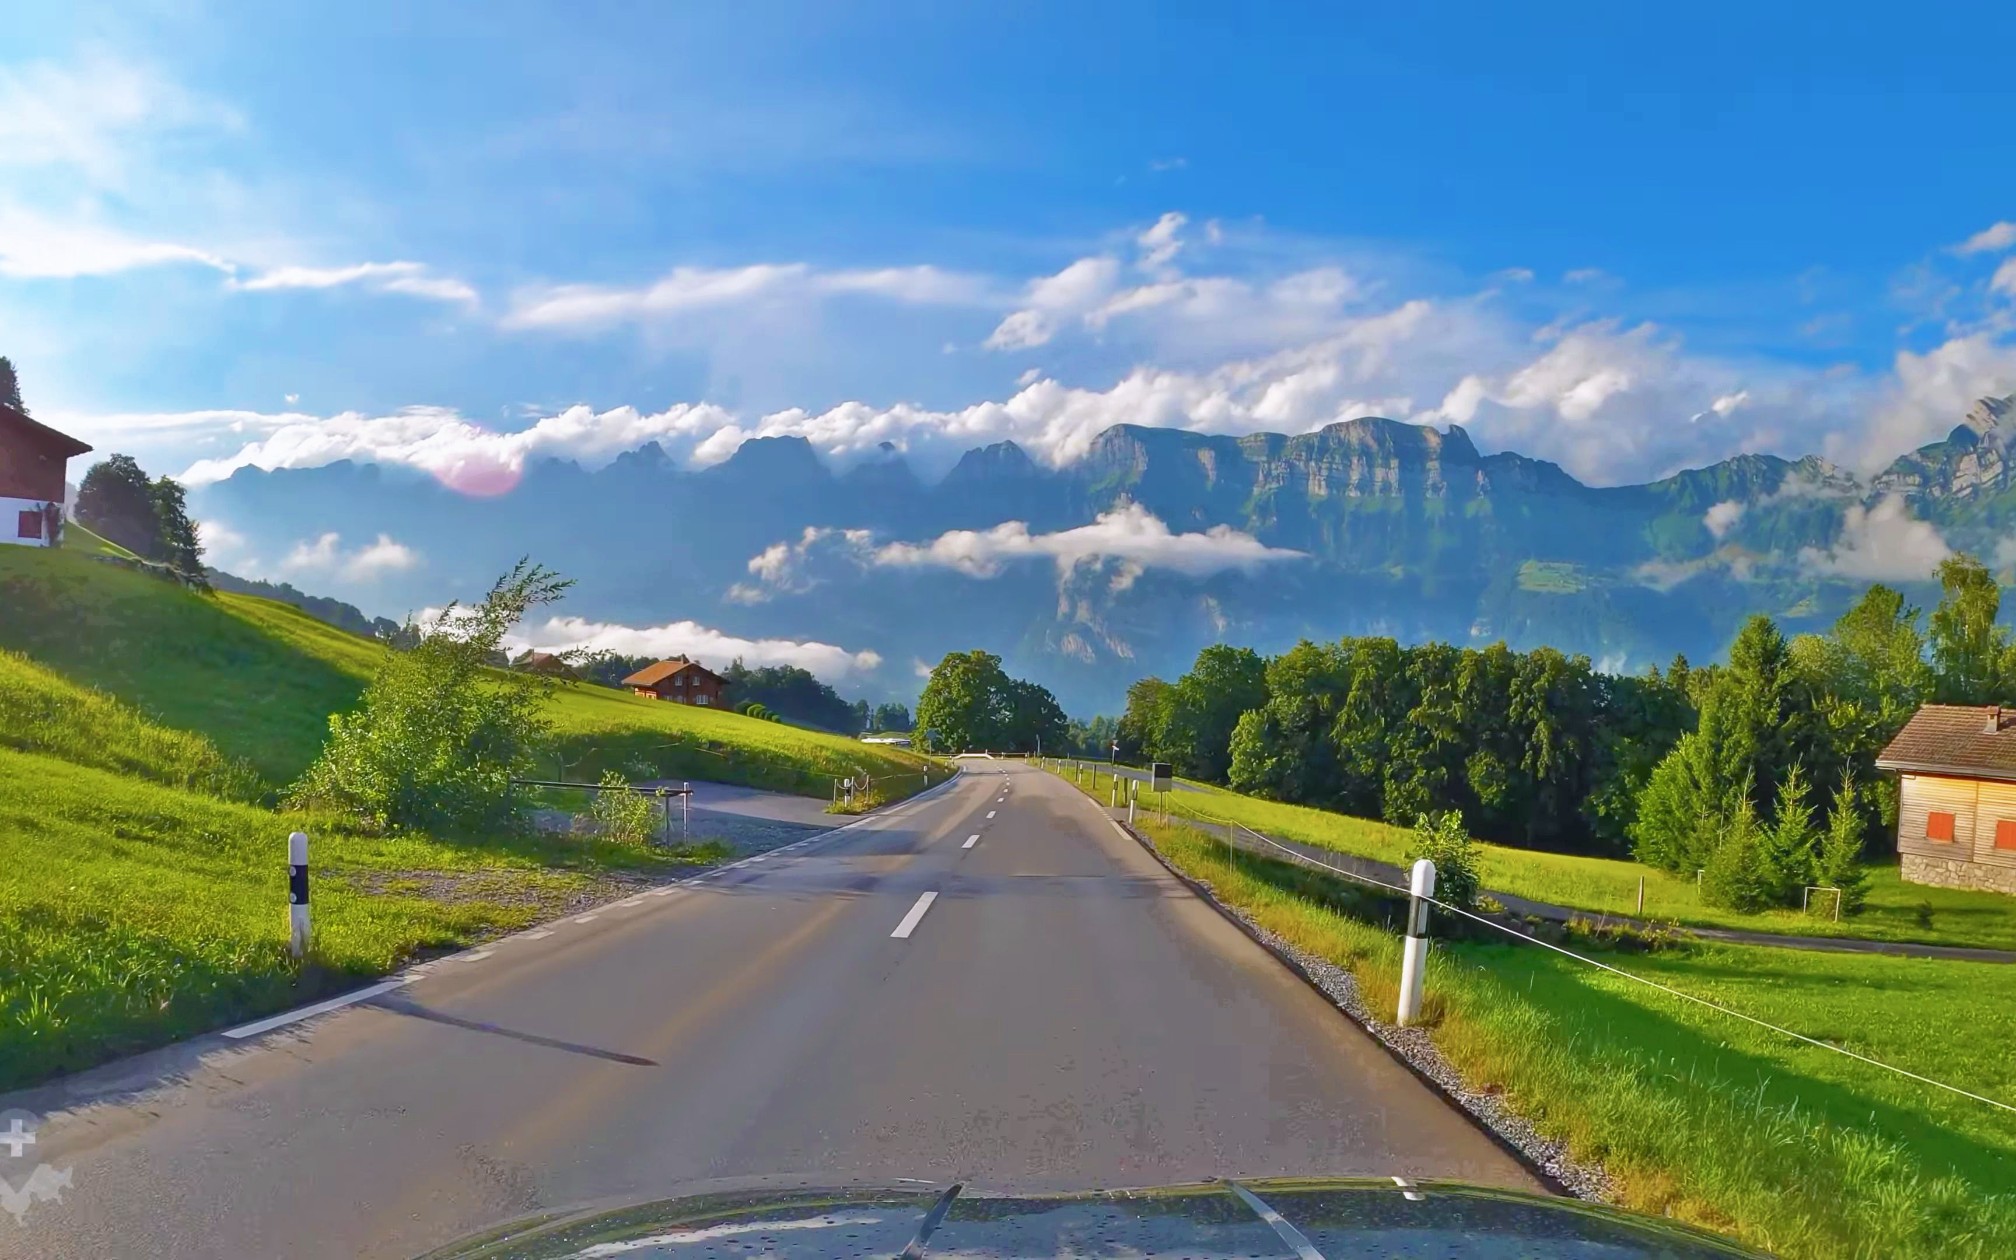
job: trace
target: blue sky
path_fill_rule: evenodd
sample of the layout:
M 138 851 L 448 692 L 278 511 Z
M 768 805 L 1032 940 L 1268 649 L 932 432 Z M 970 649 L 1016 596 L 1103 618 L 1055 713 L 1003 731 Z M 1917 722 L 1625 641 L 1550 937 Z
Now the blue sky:
M 929 471 L 979 442 L 1010 436 L 1056 462 L 1121 420 L 1229 431 L 1305 429 L 1363 413 L 1466 426 L 1482 445 L 1554 458 L 1587 480 L 1629 482 L 1754 448 L 1866 464 L 1943 434 L 1975 395 L 2016 391 L 2016 90 L 1991 57 L 2016 37 L 2016 10 L 1988 4 L 1857 13 L 1837 5 L 1648 6 L 1037 4 L 462 5 L 26 7 L 0 31 L 0 337 L 38 414 L 199 484 L 232 471 L 354 457 L 413 464 L 486 491 L 541 454 L 595 461 L 651 438 L 696 464 L 721 458 L 751 432 L 802 432 L 838 461 L 891 441 Z

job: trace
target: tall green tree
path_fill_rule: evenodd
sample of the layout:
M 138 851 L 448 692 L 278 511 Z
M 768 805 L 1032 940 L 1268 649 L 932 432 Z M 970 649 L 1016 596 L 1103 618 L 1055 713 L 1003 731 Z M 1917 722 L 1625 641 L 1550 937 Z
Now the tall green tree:
M 1266 661 L 1254 650 L 1213 644 L 1199 652 L 1191 670 L 1178 679 L 1171 692 L 1161 740 L 1179 774 L 1195 779 L 1223 783 L 1229 768 L 1231 736 L 1242 714 L 1260 707 L 1267 700 Z
M 1372 816 L 1390 816 L 1383 806 L 1387 762 L 1395 734 L 1413 703 L 1407 660 L 1396 641 L 1382 636 L 1350 640 L 1343 646 L 1350 684 L 1331 732 L 1337 767 L 1335 798 L 1340 810 Z
M 1820 838 L 1801 767 L 1795 763 L 1781 780 L 1770 825 L 1764 832 L 1761 850 L 1762 885 L 1767 899 L 1779 905 L 1796 902 L 1802 889 L 1814 880 Z
M 1944 594 L 1930 617 L 1929 634 L 1934 675 L 1933 690 L 1938 702 L 1957 704 L 1984 704 L 2003 698 L 2004 659 L 2009 649 L 2007 633 L 1996 624 L 2000 598 L 1995 578 L 1978 559 L 1965 553 L 1956 553 L 1940 563 L 1937 573 Z
M 1338 753 L 1330 735 L 1351 685 L 1349 657 L 1343 646 L 1318 645 L 1305 640 L 1267 663 L 1265 675 L 1266 704 L 1241 716 L 1230 742 L 1228 780 L 1237 790 L 1279 800 L 1335 807 L 1339 793 Z
M 1124 761 L 1141 761 L 1164 760 L 1164 734 L 1172 699 L 1173 685 L 1162 679 L 1151 676 L 1139 679 L 1128 687 L 1125 707 L 1115 735 L 1121 745 L 1120 759 Z
M 999 656 L 977 649 L 965 652 L 948 652 L 933 669 L 918 703 L 916 725 L 932 750 L 947 752 L 990 751 L 1006 749 L 1010 720 L 1008 679 Z
M 80 485 L 76 508 L 78 521 L 107 539 L 143 557 L 154 557 L 160 548 L 161 532 L 153 482 L 132 457 L 115 453 L 89 469 Z
M 8 406 L 25 415 L 28 411 L 22 396 L 16 369 L 7 356 L 0 356 L 0 405 Z
M 416 631 L 412 648 L 389 652 L 354 711 L 330 717 L 330 737 L 319 757 L 289 792 L 295 803 L 325 805 L 353 813 L 380 826 L 411 826 L 474 835 L 512 822 L 526 801 L 511 781 L 532 771 L 550 732 L 543 712 L 553 679 L 537 672 L 493 670 L 505 635 L 531 610 L 558 600 L 572 583 L 523 559 L 473 608 L 453 603 Z
M 201 543 L 195 526 L 187 513 L 185 490 L 179 483 L 164 475 L 155 479 L 149 488 L 156 519 L 157 536 L 151 556 L 205 585 Z
M 1071 750 L 1073 746 L 1068 718 L 1050 690 L 1032 682 L 1009 678 L 1006 685 L 1007 728 L 1004 747 L 1009 752 L 1032 753 L 1038 749 Z

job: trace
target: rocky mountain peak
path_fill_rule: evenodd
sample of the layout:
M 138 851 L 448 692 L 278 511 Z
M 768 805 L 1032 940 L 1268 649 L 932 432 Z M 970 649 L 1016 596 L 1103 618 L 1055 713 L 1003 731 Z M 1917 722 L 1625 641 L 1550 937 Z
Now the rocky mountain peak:
M 1999 398 L 1983 398 L 1976 401 L 1953 432 L 1949 440 L 1954 441 L 1976 440 L 1994 440 L 2000 445 L 2008 445 L 2016 436 L 2016 395 Z

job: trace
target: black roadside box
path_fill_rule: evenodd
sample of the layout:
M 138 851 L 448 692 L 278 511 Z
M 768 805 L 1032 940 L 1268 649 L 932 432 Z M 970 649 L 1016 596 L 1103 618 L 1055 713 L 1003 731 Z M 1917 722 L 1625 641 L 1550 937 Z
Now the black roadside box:
M 1172 769 L 1170 763 L 1158 761 L 1151 763 L 1150 773 L 1152 790 L 1156 792 L 1166 792 L 1170 790 L 1172 785 Z

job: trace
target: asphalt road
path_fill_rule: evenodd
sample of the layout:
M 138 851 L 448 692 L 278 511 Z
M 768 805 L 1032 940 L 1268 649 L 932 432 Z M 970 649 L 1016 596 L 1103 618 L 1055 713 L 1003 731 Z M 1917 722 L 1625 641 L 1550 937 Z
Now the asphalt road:
M 962 1177 L 992 1189 L 1042 1189 L 1159 1184 L 1224 1174 L 1437 1175 L 1537 1190 L 1525 1171 L 1255 944 L 1192 896 L 1069 786 L 1013 762 L 977 766 L 933 798 L 686 888 L 508 939 L 376 999 L 241 1043 L 212 1037 L 0 1103 L 50 1112 L 37 1154 L 73 1177 L 61 1203 L 35 1203 L 22 1230 L 0 1220 L 0 1254 L 57 1257 L 407 1256 L 536 1209 L 674 1194 L 701 1181 L 770 1173 L 822 1180 Z

